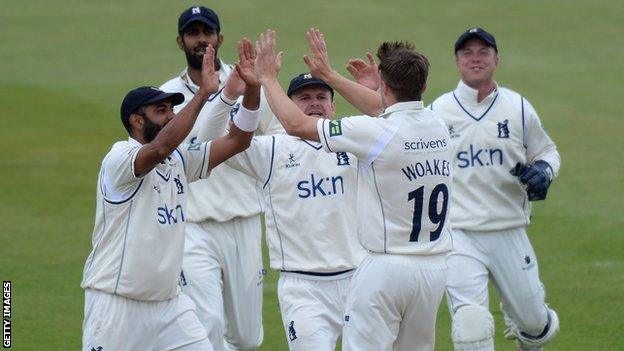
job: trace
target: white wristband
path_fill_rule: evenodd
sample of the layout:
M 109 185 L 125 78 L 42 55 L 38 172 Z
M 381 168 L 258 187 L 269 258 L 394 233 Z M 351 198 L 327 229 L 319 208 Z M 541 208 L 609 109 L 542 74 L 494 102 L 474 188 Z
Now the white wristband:
M 259 109 L 254 111 L 249 110 L 244 107 L 241 104 L 237 112 L 233 117 L 233 121 L 236 126 L 243 131 L 248 132 L 253 132 L 258 128 L 260 120 L 260 116 Z

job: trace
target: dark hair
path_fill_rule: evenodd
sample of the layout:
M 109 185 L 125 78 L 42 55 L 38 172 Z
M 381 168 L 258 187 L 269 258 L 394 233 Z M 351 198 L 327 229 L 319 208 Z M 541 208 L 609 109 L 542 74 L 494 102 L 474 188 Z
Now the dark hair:
M 421 100 L 425 87 L 430 65 L 428 59 L 423 55 L 414 50 L 414 46 L 408 42 L 400 41 L 384 42 L 378 48 L 377 55 L 380 61 L 379 66 L 378 65 L 381 78 L 394 94 L 399 101 L 410 101 Z
M 129 135 L 133 135 L 131 133 L 131 124 L 129 118 L 127 119 L 122 119 L 123 124 Z M 133 112 L 131 113 L 133 114 L 137 114 L 145 117 L 145 106 L 140 106 Z

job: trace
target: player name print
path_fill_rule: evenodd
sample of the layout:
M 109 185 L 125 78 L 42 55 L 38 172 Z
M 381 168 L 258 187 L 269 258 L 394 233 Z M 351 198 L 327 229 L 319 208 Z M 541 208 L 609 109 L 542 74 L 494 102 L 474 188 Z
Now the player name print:
M 450 176 L 451 165 L 448 161 L 444 160 L 436 159 L 426 160 L 423 162 L 419 162 L 406 166 L 401 169 L 404 175 L 411 181 L 427 176 L 443 176 L 447 177 Z

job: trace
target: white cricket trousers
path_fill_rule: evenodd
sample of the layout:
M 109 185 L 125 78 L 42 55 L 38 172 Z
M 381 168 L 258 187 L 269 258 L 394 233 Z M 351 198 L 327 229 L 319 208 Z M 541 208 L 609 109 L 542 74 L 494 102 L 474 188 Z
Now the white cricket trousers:
M 326 277 L 322 280 L 307 277 L 301 274 L 281 273 L 278 283 L 278 296 L 283 325 L 290 351 L 330 351 L 335 350 L 337 340 L 342 334 L 344 313 L 352 272 L 335 277 Z
M 209 351 L 213 350 L 202 325 L 195 314 L 194 303 L 182 293 L 172 299 L 163 301 L 143 301 L 135 300 L 86 288 L 85 293 L 85 299 L 83 329 L 83 351 L 101 350 L 130 351 L 166 351 L 173 350 L 196 351 Z
M 548 322 L 548 312 L 545 303 L 545 290 L 539 278 L 537 258 L 526 233 L 525 227 L 493 232 L 480 232 L 457 230 L 452 231 L 453 251 L 446 257 L 449 271 L 447 282 L 447 296 L 452 315 L 462 306 L 471 305 L 480 305 L 489 309 L 488 292 L 488 281 L 490 277 L 499 294 L 504 312 L 523 332 L 535 335 L 540 334 Z
M 215 351 L 230 350 L 255 350 L 263 341 L 262 313 L 262 301 L 263 273 L 261 247 L 261 223 L 260 216 L 242 217 L 238 217 L 226 222 L 206 221 L 198 223 L 187 222 L 185 248 L 183 263 L 182 291 L 192 298 L 197 306 L 197 315 L 205 327 Z
M 445 259 L 446 254 L 426 255 L 402 255 L 369 253 L 358 268 L 351 282 L 344 327 L 343 344 L 343 351 L 387 351 L 391 350 L 408 351 L 427 351 L 434 350 L 436 317 L 444 292 L 447 271 Z

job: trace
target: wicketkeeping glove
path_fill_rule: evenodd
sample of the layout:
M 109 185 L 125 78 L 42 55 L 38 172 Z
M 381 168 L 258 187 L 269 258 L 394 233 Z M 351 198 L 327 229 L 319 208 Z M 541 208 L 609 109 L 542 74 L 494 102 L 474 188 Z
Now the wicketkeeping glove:
M 521 183 L 527 185 L 527 192 L 529 201 L 533 201 L 544 200 L 553 177 L 552 169 L 546 161 L 538 160 L 530 164 L 517 163 L 515 167 L 510 170 L 511 174 L 518 177 Z

